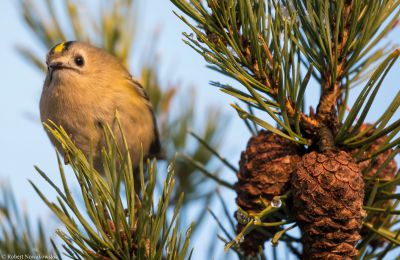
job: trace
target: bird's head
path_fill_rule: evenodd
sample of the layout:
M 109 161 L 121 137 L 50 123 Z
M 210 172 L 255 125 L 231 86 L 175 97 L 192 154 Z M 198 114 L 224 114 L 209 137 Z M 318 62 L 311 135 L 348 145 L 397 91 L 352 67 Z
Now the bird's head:
M 96 79 L 98 80 L 109 75 L 122 74 L 126 74 L 127 72 L 117 59 L 113 56 L 101 49 L 93 46 L 87 43 L 75 41 L 69 41 L 60 43 L 53 47 L 48 53 L 46 57 L 46 63 L 48 68 L 46 81 L 50 84 L 56 81 L 73 81 L 78 80 L 83 82 L 87 79 Z

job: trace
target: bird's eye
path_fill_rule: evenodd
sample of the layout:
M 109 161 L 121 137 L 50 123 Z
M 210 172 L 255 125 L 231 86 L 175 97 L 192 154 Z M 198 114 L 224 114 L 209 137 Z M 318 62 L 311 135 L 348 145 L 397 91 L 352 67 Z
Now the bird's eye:
M 82 66 L 84 65 L 84 60 L 82 56 L 76 56 L 74 60 L 75 64 L 81 67 Z

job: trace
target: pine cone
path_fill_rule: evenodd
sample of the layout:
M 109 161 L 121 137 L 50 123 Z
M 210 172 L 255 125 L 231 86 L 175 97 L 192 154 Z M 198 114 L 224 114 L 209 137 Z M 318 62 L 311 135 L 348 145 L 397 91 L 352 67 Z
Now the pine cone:
M 256 136 L 251 137 L 244 152 L 242 152 L 239 164 L 238 182 L 234 185 L 237 193 L 236 201 L 239 207 L 249 213 L 257 213 L 264 209 L 271 201 L 274 197 L 284 194 L 288 189 L 291 176 L 294 171 L 299 160 L 297 146 L 292 142 L 282 137 L 267 131 L 262 131 Z M 270 228 L 262 230 L 254 230 L 246 236 L 240 246 L 246 255 L 254 256 L 258 254 L 260 247 L 279 229 L 275 228 Z M 245 223 L 238 221 L 237 233 L 239 233 L 245 225 Z M 269 218 L 263 221 L 280 221 Z
M 378 178 L 381 180 L 389 181 L 395 178 L 397 170 L 397 165 L 395 160 L 393 159 L 380 171 L 378 175 L 376 174 L 388 157 L 392 154 L 393 150 L 391 149 L 380 154 L 373 160 L 369 159 L 361 162 L 358 164 L 362 173 L 366 177 L 373 177 Z M 387 137 L 385 136 L 376 140 L 365 153 L 359 157 L 367 157 L 377 151 L 385 141 Z M 375 224 L 378 222 L 383 222 L 386 218 L 386 214 L 378 213 L 370 213 L 376 216 L 366 218 L 369 223 Z M 374 248 L 383 246 L 387 240 L 379 236 L 372 240 L 368 243 Z M 379 201 L 378 203 L 374 203 L 373 206 L 383 208 L 385 208 L 389 205 L 390 201 Z M 360 129 L 360 132 L 364 131 L 372 126 L 369 124 L 363 124 Z M 370 229 L 363 227 L 360 233 L 362 236 L 366 235 Z M 388 192 L 394 193 L 397 187 L 393 186 L 394 187 L 389 188 Z M 374 129 L 372 129 L 365 135 L 368 137 L 374 133 Z M 358 155 L 358 149 L 351 151 L 354 156 Z M 368 193 L 368 189 L 366 186 L 366 194 Z M 365 200 L 370 196 L 366 195 Z
M 359 232 L 361 228 L 362 220 L 366 212 L 362 209 L 364 196 L 364 184 L 359 167 L 348 153 L 343 151 L 332 151 L 330 150 L 323 153 L 312 152 L 303 156 L 297 170 L 293 175 L 292 180 L 292 187 L 294 203 L 294 209 L 299 226 L 302 231 L 303 253 L 303 259 L 352 259 L 358 252 L 355 245 L 360 238 Z

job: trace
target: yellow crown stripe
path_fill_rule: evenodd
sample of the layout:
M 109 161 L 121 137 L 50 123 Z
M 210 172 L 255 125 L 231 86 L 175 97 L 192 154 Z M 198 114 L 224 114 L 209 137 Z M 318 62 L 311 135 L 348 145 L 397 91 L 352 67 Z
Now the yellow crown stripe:
M 56 53 L 59 53 L 63 51 L 65 47 L 65 43 L 63 42 L 59 44 L 54 48 L 54 52 Z

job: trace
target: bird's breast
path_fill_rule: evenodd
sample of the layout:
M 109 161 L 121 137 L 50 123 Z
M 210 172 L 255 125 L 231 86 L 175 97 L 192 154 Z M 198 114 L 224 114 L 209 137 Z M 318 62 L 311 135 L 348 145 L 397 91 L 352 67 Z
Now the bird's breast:
M 79 143 L 89 143 L 89 141 L 97 139 L 99 134 L 93 119 L 96 117 L 98 104 L 95 104 L 97 99 L 96 95 L 90 94 L 84 88 L 74 85 L 75 86 L 61 84 L 53 85 L 46 86 L 43 90 L 40 102 L 40 110 L 42 122 L 52 121 L 56 124 L 62 126 L 66 131 L 69 134 Z

